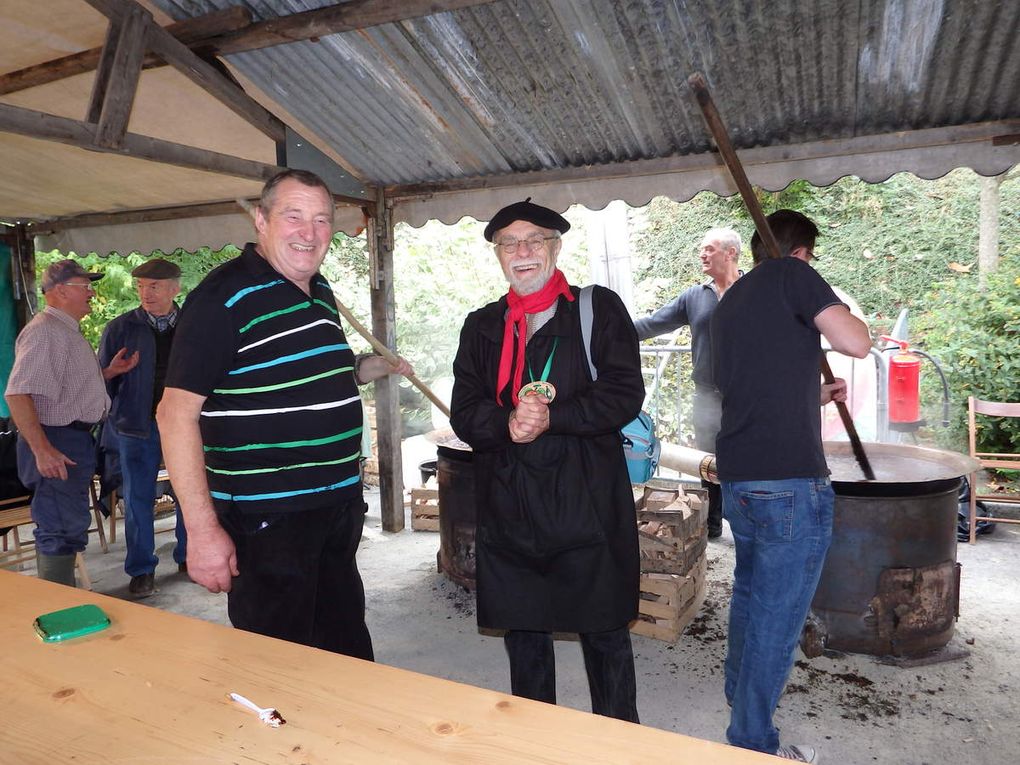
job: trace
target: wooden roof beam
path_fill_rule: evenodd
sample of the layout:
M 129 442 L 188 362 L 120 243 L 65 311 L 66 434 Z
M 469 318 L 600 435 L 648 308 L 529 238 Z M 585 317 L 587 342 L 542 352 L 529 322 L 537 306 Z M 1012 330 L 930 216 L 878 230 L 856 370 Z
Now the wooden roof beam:
M 249 208 L 259 204 L 259 198 L 190 204 L 156 208 L 99 213 L 88 213 L 45 220 L 36 220 L 28 221 L 33 236 L 60 232 L 68 230 L 104 226 L 154 222 L 247 213 Z M 361 208 L 367 215 L 375 214 L 374 205 L 369 201 L 338 195 L 334 195 L 335 204 Z M 249 207 L 244 206 L 240 202 L 245 202 Z
M 94 81 L 90 102 L 85 121 L 97 125 L 96 142 L 98 146 L 106 148 L 119 148 L 126 133 L 141 71 L 147 33 L 148 20 L 140 7 L 134 5 L 122 17 L 111 19 L 106 41 Z
M 218 70 L 203 60 L 159 25 L 155 24 L 150 14 L 139 6 L 134 0 L 85 0 L 91 5 L 113 21 L 129 18 L 134 9 L 145 15 L 146 24 L 146 40 L 148 48 L 184 75 L 277 143 L 285 141 L 285 125 Z
M 166 30 L 184 44 L 204 56 L 256 50 L 280 44 L 313 39 L 328 35 L 444 12 L 488 4 L 495 0 L 351 0 L 350 2 L 253 23 L 247 9 L 239 7 L 214 12 L 167 26 Z M 102 48 L 96 48 L 5 74 L 0 76 L 0 95 L 6 94 L 41 85 L 96 69 Z M 145 59 L 143 68 L 161 67 L 165 61 L 151 53 Z
M 244 29 L 237 30 L 208 41 L 210 48 L 218 55 L 251 51 L 288 43 L 317 39 L 324 36 L 456 10 L 488 4 L 495 0 L 352 0 L 323 8 L 306 11 L 257 22 Z
M 0 103 L 0 131 L 13 133 L 36 139 L 50 140 L 89 150 L 101 151 L 193 169 L 250 179 L 264 182 L 285 168 L 203 149 L 131 133 L 125 134 L 119 147 L 101 147 L 96 144 L 97 126 L 88 123 Z
M 103 48 L 98 47 L 0 75 L 0 96 L 96 70 L 101 59 Z M 165 30 L 185 45 L 190 45 L 220 36 L 251 24 L 252 16 L 246 7 L 234 6 L 223 10 L 215 11 L 190 19 L 186 19 L 167 26 Z M 144 57 L 143 69 L 164 66 L 163 59 L 151 53 Z

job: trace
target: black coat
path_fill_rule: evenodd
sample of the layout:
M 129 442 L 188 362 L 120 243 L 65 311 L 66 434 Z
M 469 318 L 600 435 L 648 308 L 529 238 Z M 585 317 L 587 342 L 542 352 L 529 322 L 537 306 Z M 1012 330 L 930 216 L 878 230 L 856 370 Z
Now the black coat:
M 617 294 L 596 286 L 592 296 L 594 320 L 591 351 L 599 379 L 592 383 L 582 343 L 577 304 L 560 297 L 555 315 L 528 342 L 525 357 L 538 375 L 559 336 L 549 378 L 558 391 L 550 409 L 550 429 L 530 444 L 514 444 L 509 437 L 508 420 L 513 409 L 508 385 L 497 402 L 495 388 L 507 307 L 505 297 L 470 314 L 465 321 L 455 362 L 451 426 L 474 450 L 477 520 L 476 532 L 478 625 L 485 628 L 573 632 L 598 632 L 620 628 L 637 617 L 639 565 L 635 510 L 619 430 L 639 413 L 644 396 L 637 337 L 631 319 Z

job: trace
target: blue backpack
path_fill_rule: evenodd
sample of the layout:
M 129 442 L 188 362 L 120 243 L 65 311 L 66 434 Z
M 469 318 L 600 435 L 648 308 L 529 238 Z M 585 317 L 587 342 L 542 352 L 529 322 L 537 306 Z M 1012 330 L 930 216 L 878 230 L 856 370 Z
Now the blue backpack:
M 654 432 L 654 421 L 647 412 L 641 411 L 635 419 L 622 428 L 621 435 L 631 483 L 645 483 L 651 478 L 657 467 L 660 454 L 660 444 Z M 592 380 L 596 381 L 598 374 L 592 360 L 591 349 L 591 340 L 593 323 L 592 286 L 586 286 L 581 289 L 579 299 L 579 309 L 583 344 Z

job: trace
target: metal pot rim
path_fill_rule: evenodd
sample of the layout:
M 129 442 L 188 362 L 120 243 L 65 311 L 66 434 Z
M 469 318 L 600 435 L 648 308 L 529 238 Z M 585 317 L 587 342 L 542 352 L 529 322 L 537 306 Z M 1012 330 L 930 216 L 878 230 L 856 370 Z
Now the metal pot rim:
M 966 455 L 944 450 L 901 444 L 875 443 L 870 442 L 862 444 L 870 461 L 876 461 L 885 455 L 910 458 L 931 466 L 931 473 L 922 479 L 899 481 L 878 481 L 870 483 L 887 484 L 891 483 L 902 484 L 916 483 L 920 484 L 956 479 L 979 470 L 980 466 L 978 461 Z M 826 455 L 841 456 L 852 455 L 852 448 L 849 442 L 826 441 L 822 444 Z M 863 483 L 859 479 L 847 480 L 834 473 L 832 477 L 833 482 L 854 483 Z

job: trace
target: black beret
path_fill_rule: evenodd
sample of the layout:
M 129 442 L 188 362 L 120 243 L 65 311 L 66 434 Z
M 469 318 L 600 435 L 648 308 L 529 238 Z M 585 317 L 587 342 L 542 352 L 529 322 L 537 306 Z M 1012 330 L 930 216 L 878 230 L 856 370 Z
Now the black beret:
M 531 203 L 529 196 L 526 200 L 506 206 L 497 212 L 492 218 L 484 230 L 485 241 L 493 242 L 492 237 L 496 232 L 518 220 L 528 221 L 541 227 L 565 233 L 570 229 L 570 223 L 559 214 L 551 209 Z
M 135 277 L 151 279 L 176 279 L 180 277 L 181 271 L 177 265 L 171 262 L 161 258 L 152 258 L 132 270 L 131 275 Z

